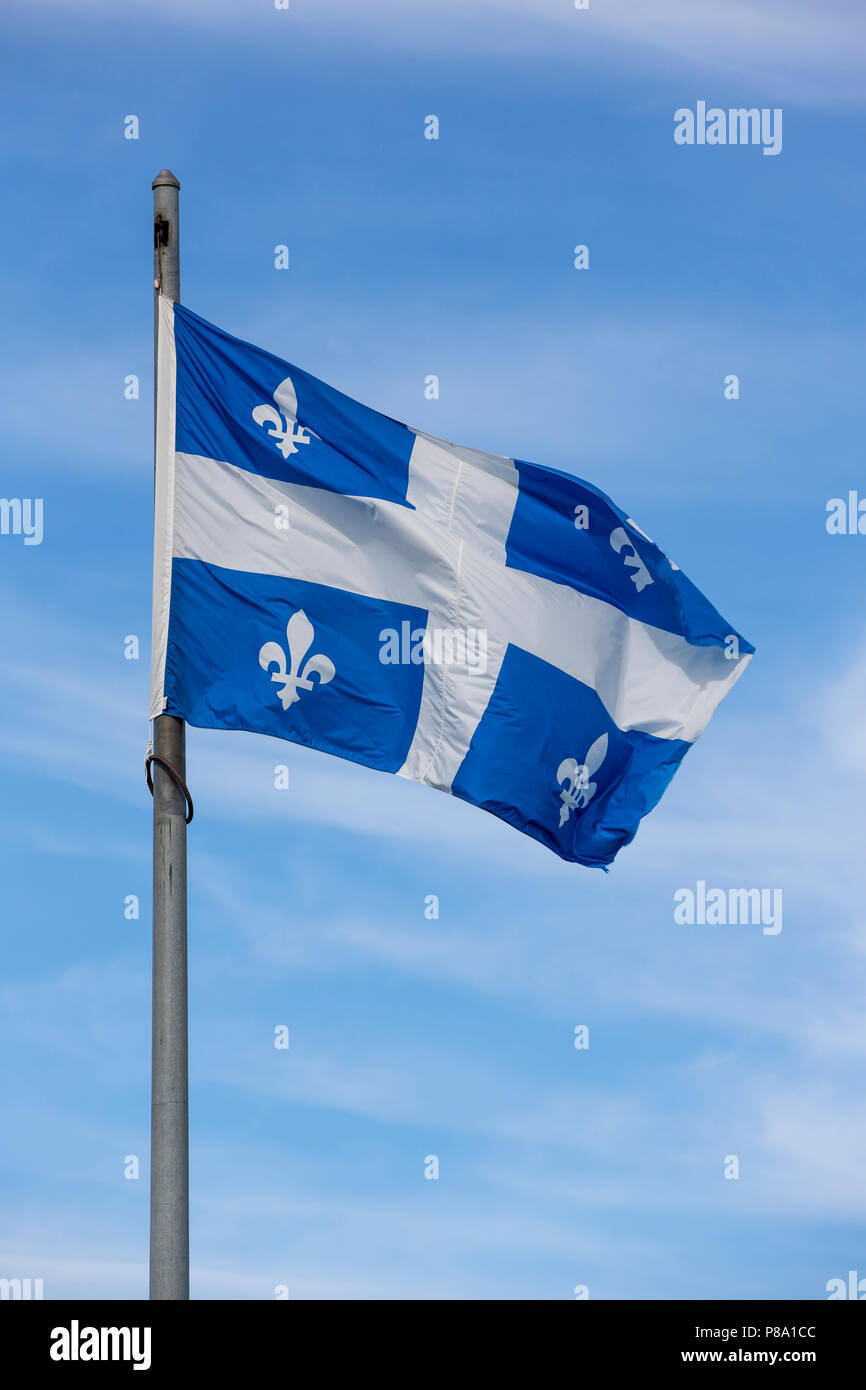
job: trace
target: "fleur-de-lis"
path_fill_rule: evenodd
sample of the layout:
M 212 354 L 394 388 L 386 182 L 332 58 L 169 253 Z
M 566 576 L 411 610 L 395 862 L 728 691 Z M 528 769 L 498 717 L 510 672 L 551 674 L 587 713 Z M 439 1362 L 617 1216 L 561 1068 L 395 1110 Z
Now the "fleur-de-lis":
M 284 459 L 297 452 L 299 444 L 309 444 L 311 437 L 319 437 L 297 424 L 297 396 L 291 379 L 287 377 L 278 386 L 272 396 L 279 410 L 268 404 L 259 405 L 252 410 L 252 417 L 257 424 L 265 427 L 267 433 L 274 441 Z
M 335 674 L 334 663 L 327 657 L 320 654 L 314 655 L 301 665 L 314 640 L 314 628 L 303 610 L 297 610 L 288 621 L 286 632 L 289 654 L 289 670 L 286 669 L 287 656 L 285 651 L 277 642 L 269 641 L 262 646 L 259 653 L 259 663 L 263 670 L 269 671 L 272 664 L 276 664 L 277 669 L 271 673 L 271 681 L 283 685 L 278 694 L 285 711 L 300 698 L 299 691 L 314 689 L 313 675 L 318 676 L 318 684 L 323 685 L 331 681 Z
M 608 734 L 604 733 L 590 746 L 584 764 L 573 758 L 564 759 L 560 764 L 557 771 L 557 781 L 560 785 L 567 783 L 559 794 L 562 802 L 559 825 L 564 826 L 573 810 L 581 809 L 585 807 L 597 790 L 597 784 L 588 779 L 598 770 L 606 755 L 608 744 Z
M 623 555 L 623 561 L 626 567 L 632 571 L 630 577 L 635 586 L 638 593 L 653 582 L 652 576 L 637 551 L 633 542 L 624 527 L 618 527 L 610 533 L 609 541 L 611 546 L 618 554 L 624 550 L 632 552 Z

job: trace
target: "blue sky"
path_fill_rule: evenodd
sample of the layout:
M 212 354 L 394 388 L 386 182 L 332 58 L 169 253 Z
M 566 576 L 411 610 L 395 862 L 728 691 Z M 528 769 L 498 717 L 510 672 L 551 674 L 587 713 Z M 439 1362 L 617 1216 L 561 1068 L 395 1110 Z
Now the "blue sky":
M 586 13 L 564 0 L 292 1 L 289 12 L 238 0 L 13 3 L 3 11 L 2 155 L 8 212 L 2 221 L 2 495 L 44 498 L 43 544 L 0 535 L 3 948 L 0 994 L 0 1277 L 43 1277 L 46 1297 L 146 1295 L 151 805 L 144 785 L 151 585 L 152 177 L 166 165 L 182 180 L 182 298 L 194 311 L 407 423 L 462 443 L 571 470 L 610 492 L 759 649 L 751 666 L 609 876 L 568 865 L 490 816 L 430 790 L 265 738 L 190 730 L 187 763 L 197 811 L 190 835 L 192 1282 L 193 1297 L 386 1298 L 568 1299 L 584 1284 L 593 1298 L 822 1298 L 827 1280 L 866 1269 L 862 856 L 866 771 L 863 537 L 826 534 L 826 501 L 866 485 L 862 459 L 864 16 L 853 3 L 594 0 Z M 783 150 L 675 146 L 673 112 L 697 104 L 783 108 Z M 783 931 L 675 924 L 673 893 L 697 883 L 783 889 Z M 141 636 L 141 660 L 124 660 L 125 635 Z M 590 270 L 572 268 L 575 244 L 590 246 Z M 273 247 L 290 246 L 291 270 L 275 271 Z M 726 374 L 740 376 L 740 400 L 724 400 Z M 425 895 L 440 896 L 440 920 L 424 919 Z M 290 766 L 290 789 L 274 789 L 274 766 Z M 140 139 L 122 138 L 126 115 L 140 117 Z M 140 896 L 140 919 L 123 918 L 126 895 Z M 290 1051 L 272 1046 L 278 1024 L 290 1027 Z M 139 1155 L 141 1179 L 124 1178 L 125 1156 Z M 129 373 L 141 377 L 140 400 L 122 395 Z M 575 1025 L 589 1026 L 589 1050 L 574 1050 Z M 440 140 L 423 139 L 429 113 L 440 117 Z M 440 376 L 440 399 L 424 399 L 427 374 Z M 428 1154 L 439 1156 L 440 1179 L 423 1178 Z M 726 1155 L 739 1157 L 739 1180 L 724 1179 Z

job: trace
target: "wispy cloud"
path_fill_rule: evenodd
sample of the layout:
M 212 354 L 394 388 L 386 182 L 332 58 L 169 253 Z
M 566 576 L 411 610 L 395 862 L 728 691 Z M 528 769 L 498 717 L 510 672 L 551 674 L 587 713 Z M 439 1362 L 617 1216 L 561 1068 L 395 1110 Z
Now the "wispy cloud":
M 287 28 L 313 42 L 326 31 L 331 45 L 410 51 L 468 53 L 475 61 L 519 54 L 525 60 L 569 60 L 577 66 L 601 60 L 647 76 L 649 59 L 656 75 L 708 80 L 715 76 L 734 82 L 759 106 L 759 95 L 817 104 L 862 103 L 866 45 L 866 16 L 860 6 L 847 0 L 826 0 L 819 7 L 805 0 L 662 0 L 649 6 L 641 0 L 594 1 L 588 10 L 578 11 L 566 0 L 439 0 L 434 8 L 425 0 L 379 0 L 363 6 L 352 0 L 293 0 L 289 11 L 264 10 L 255 16 L 241 0 L 131 0 L 124 8 L 132 22 L 159 14 L 165 23 L 245 33 L 251 43 L 270 41 Z M 76 16 L 99 16 L 115 9 L 111 0 L 45 0 L 54 10 Z

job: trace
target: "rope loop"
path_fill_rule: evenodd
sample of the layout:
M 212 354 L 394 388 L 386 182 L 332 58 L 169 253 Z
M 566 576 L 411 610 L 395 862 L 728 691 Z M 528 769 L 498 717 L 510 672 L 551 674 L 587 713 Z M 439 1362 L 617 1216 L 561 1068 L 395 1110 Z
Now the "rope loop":
M 151 763 L 158 763 L 166 772 L 185 797 L 187 805 L 186 824 L 191 823 L 194 813 L 192 797 L 184 780 L 174 767 L 167 760 L 153 752 L 151 744 L 145 760 L 145 778 L 149 790 L 153 796 L 153 784 L 151 768 Z

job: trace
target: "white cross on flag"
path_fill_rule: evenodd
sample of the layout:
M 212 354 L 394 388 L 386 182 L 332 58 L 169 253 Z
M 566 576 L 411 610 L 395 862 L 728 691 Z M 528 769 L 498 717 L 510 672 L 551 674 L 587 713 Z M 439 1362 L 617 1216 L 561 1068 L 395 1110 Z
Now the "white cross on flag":
M 159 312 L 157 458 L 151 717 L 171 713 L 198 727 L 242 729 L 274 735 L 438 788 L 484 808 L 573 862 L 606 867 L 660 797 L 681 759 L 744 669 L 754 649 L 607 495 L 571 474 L 446 443 L 367 408 L 284 361 L 228 335 L 164 297 Z

